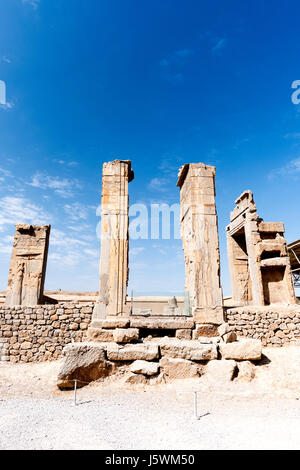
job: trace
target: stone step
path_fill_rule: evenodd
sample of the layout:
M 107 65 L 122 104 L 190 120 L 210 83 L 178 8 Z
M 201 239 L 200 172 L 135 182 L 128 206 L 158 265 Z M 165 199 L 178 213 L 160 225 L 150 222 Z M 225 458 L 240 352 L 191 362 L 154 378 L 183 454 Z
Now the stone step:
M 130 317 L 130 326 L 134 328 L 151 329 L 194 329 L 194 323 L 193 319 L 185 317 L 168 317 L 170 318 L 162 317 Z

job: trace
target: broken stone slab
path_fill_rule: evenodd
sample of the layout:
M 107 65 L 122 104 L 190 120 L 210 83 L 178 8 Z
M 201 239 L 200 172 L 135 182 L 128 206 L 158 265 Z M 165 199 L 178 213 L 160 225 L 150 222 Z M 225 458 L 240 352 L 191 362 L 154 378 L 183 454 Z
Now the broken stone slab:
M 237 367 L 238 365 L 238 379 L 241 380 L 248 382 L 250 382 L 255 376 L 255 365 L 253 364 L 249 361 L 240 361 L 242 362 L 238 362 Z
M 160 368 L 162 373 L 170 379 L 175 379 L 194 378 L 199 377 L 199 370 L 198 366 L 194 363 L 190 361 L 185 359 L 164 357 L 160 361 Z
M 135 328 L 116 328 L 113 332 L 113 341 L 117 343 L 128 343 L 135 340 L 138 340 L 139 336 L 139 329 Z
M 232 343 L 236 341 L 237 341 L 237 336 L 235 332 L 231 331 L 222 336 L 222 341 L 226 343 Z
M 215 380 L 219 382 L 227 381 L 231 381 L 233 379 L 237 364 L 234 360 L 213 360 L 209 361 L 206 367 L 206 374 L 209 379 Z
M 148 381 L 144 374 L 140 374 L 130 373 L 130 374 L 126 376 L 125 381 L 126 384 L 135 385 L 146 385 Z
M 256 339 L 242 339 L 232 343 L 225 344 L 227 343 L 220 343 L 219 348 L 223 359 L 244 360 L 260 360 L 262 353 L 262 344 L 260 340 Z
M 105 347 L 97 343 L 87 342 L 83 342 L 81 343 L 72 343 L 66 346 L 63 350 L 63 360 L 58 373 L 57 386 L 62 389 L 74 388 L 74 380 L 78 379 L 77 387 L 82 387 L 90 382 L 109 375 L 114 369 L 114 365 L 105 360 Z
M 227 333 L 231 332 L 230 331 L 230 328 L 228 324 L 229 323 L 225 323 L 221 324 L 218 328 L 218 333 L 220 337 L 221 335 L 221 337 Z
M 151 361 L 159 357 L 159 350 L 157 344 L 152 344 L 149 342 L 146 344 L 128 344 L 123 346 L 115 343 L 109 343 L 107 347 L 107 356 L 109 360 L 118 361 L 129 361 L 142 360 Z
M 128 318 L 120 317 L 117 317 L 113 318 L 107 318 L 100 320 L 95 320 L 93 321 L 91 326 L 94 328 L 114 329 L 115 328 L 125 328 L 129 327 L 130 322 Z
M 104 329 L 100 328 L 94 328 L 90 327 L 88 330 L 88 337 L 95 341 L 106 342 L 113 342 L 114 340 L 114 336 L 113 334 L 115 330 Z
M 131 364 L 130 368 L 131 372 L 132 372 L 136 374 L 142 374 L 148 376 L 152 376 L 157 374 L 159 369 L 159 363 L 155 362 L 150 362 L 143 360 L 136 360 Z
M 217 346 L 214 344 L 203 344 L 196 340 L 181 340 L 170 338 L 164 338 L 160 342 L 160 347 L 161 355 L 176 358 L 199 361 L 217 359 L 218 354 L 217 351 Z
M 185 318 L 183 319 L 175 318 L 177 319 L 155 318 L 151 318 L 148 317 L 144 318 L 130 318 L 130 326 L 135 328 L 154 329 L 190 329 L 194 328 L 194 320 Z
M 219 336 L 218 329 L 218 325 L 212 324 L 197 324 L 195 330 L 193 330 L 193 339 L 197 339 L 200 337 L 215 337 Z

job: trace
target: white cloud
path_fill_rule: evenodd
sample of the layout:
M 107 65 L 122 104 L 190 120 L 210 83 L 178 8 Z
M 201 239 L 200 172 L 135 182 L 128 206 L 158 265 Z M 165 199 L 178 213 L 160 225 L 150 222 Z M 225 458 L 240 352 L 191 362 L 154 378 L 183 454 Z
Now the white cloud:
M 136 256 L 140 253 L 144 251 L 146 249 L 143 247 L 136 247 L 131 249 L 130 248 L 129 255 L 130 256 Z
M 2 56 L 1 61 L 9 64 L 11 63 L 11 60 L 6 56 Z
M 89 212 L 89 207 L 85 206 L 80 203 L 76 202 L 72 204 L 66 204 L 64 207 L 65 212 L 72 221 L 85 220 L 88 218 Z
M 10 171 L 3 168 L 0 168 L 0 173 L 5 177 L 12 177 L 12 175 Z
M 228 39 L 226 38 L 221 38 L 217 37 L 213 39 L 214 45 L 212 48 L 212 52 L 216 53 L 221 51 L 222 50 L 226 47 L 228 43 Z
M 155 177 L 154 179 L 153 177 L 148 185 L 148 189 L 154 191 L 159 191 L 164 192 L 168 190 L 169 179 L 165 178 L 159 178 Z
M 24 222 L 34 224 L 44 224 L 49 223 L 50 216 L 40 207 L 33 203 L 29 200 L 25 198 L 21 197 L 16 197 L 6 196 L 0 199 L 0 230 L 2 230 L 5 225 L 11 224 L 22 223 Z
M 62 197 L 68 198 L 73 196 L 72 188 L 81 188 L 77 180 L 72 180 L 65 178 L 61 179 L 56 176 L 54 177 L 37 172 L 32 178 L 32 181 L 27 184 L 33 187 L 38 188 L 45 190 L 49 189 L 54 191 L 54 192 Z
M 40 0 L 22 0 L 22 2 L 23 4 L 31 6 L 34 10 L 37 10 L 40 3 Z
M 278 176 L 289 176 L 298 177 L 300 174 L 300 157 L 294 159 L 289 162 L 284 166 L 280 168 L 272 170 L 269 174 L 269 178 L 272 178 Z
M 53 162 L 56 163 L 60 164 L 61 165 L 70 166 L 70 167 L 78 165 L 79 163 L 75 161 L 70 161 L 60 160 L 54 159 Z
M 15 106 L 14 102 L 10 101 L 9 101 L 4 104 L 0 104 L 0 108 L 6 110 L 10 110 Z

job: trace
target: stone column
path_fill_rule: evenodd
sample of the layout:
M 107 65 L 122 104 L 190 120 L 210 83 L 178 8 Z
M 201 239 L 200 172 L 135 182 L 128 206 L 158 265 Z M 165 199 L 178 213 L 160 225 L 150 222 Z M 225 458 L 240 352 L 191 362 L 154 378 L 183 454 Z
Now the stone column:
M 210 323 L 219 324 L 224 321 L 223 310 L 223 299 L 220 278 L 220 261 L 217 216 L 215 201 L 215 167 L 206 165 L 202 163 L 184 165 L 179 171 L 177 187 L 180 186 L 181 226 L 185 264 L 185 288 L 189 294 L 193 316 L 196 323 Z
M 126 303 L 126 293 L 128 281 L 128 259 L 129 243 L 128 228 L 129 220 L 128 216 L 129 208 L 128 183 L 133 180 L 134 174 L 132 170 L 130 161 L 115 160 L 115 161 L 104 163 L 103 167 L 102 184 L 101 209 L 101 244 L 100 267 L 100 282 L 99 297 L 94 309 L 93 321 L 104 318 L 108 316 L 128 316 L 130 312 L 129 307 Z
M 16 228 L 11 259 L 6 300 L 6 304 L 12 306 L 24 305 L 25 306 L 34 306 L 43 303 L 43 294 L 49 243 L 50 225 L 40 226 L 21 224 L 17 224 Z

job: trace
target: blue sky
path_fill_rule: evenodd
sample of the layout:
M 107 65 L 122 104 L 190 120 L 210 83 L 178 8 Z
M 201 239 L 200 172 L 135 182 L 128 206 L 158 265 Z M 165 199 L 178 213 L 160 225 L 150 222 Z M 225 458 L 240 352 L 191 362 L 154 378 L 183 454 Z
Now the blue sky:
M 100 242 L 95 234 L 99 220 L 96 209 L 100 201 L 101 170 L 103 162 L 118 158 L 131 160 L 136 179 L 130 184 L 130 203 L 175 203 L 179 201 L 179 191 L 176 185 L 177 169 L 185 162 L 204 162 L 217 167 L 216 185 L 224 295 L 231 293 L 228 275 L 225 230 L 236 197 L 245 189 L 253 190 L 259 214 L 267 221 L 285 221 L 287 242 L 300 238 L 298 192 L 300 177 L 300 106 L 292 103 L 292 81 L 300 79 L 299 2 L 243 0 L 245 1 L 155 0 L 149 2 L 138 0 L 0 0 L 0 79 L 6 83 L 7 101 L 0 109 L 0 291 L 6 289 L 14 226 L 15 222 L 51 223 L 52 227 L 46 284 L 46 289 L 97 290 Z M 130 247 L 130 292 L 156 294 L 183 293 L 184 265 L 180 240 L 132 240 Z

